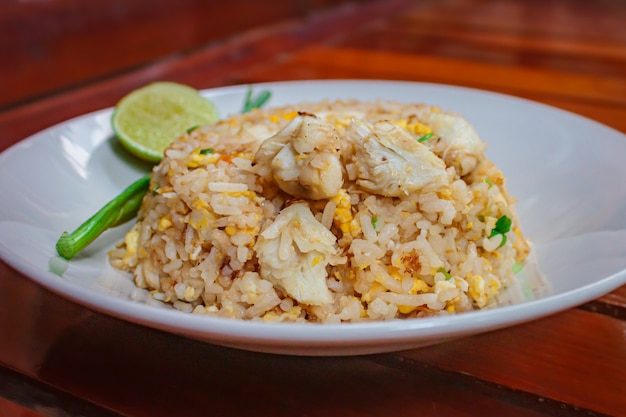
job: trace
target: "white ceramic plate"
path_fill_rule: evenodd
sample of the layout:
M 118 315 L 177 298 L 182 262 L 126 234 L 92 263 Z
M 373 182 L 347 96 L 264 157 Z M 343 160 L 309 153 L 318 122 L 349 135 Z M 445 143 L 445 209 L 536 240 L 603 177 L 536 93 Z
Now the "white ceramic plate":
M 268 88 L 274 93 L 268 106 L 328 98 L 389 99 L 428 103 L 464 114 L 488 144 L 488 154 L 507 175 L 509 190 L 519 201 L 518 208 L 523 228 L 535 244 L 539 265 L 553 287 L 550 295 L 516 305 L 446 317 L 337 325 L 318 325 L 250 322 L 190 315 L 162 307 L 132 285 L 128 277 L 108 266 L 106 252 L 122 238 L 129 225 L 106 232 L 95 243 L 69 263 L 57 258 L 54 245 L 63 230 L 71 230 L 149 169 L 121 151 L 110 128 L 111 109 L 91 113 L 50 128 L 15 145 L 0 155 L 0 255 L 6 262 L 40 284 L 80 304 L 129 321 L 216 344 L 258 351 L 304 355 L 353 355 L 415 348 L 529 321 L 592 300 L 626 283 L 626 163 L 626 136 L 596 122 L 548 106 L 500 94 L 449 86 L 404 82 L 336 80 L 260 84 L 255 89 Z M 248 86 L 236 86 L 205 91 L 224 115 L 240 110 Z

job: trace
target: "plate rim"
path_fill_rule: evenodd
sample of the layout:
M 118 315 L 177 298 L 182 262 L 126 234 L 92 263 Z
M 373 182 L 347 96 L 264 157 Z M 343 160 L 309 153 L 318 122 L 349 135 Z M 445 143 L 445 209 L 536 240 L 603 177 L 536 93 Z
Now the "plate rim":
M 345 348 L 357 343 L 365 344 L 372 343 L 377 344 L 375 352 L 382 352 L 380 344 L 386 345 L 392 341 L 414 342 L 416 336 L 436 337 L 449 334 L 451 328 L 458 330 L 456 335 L 476 334 L 534 320 L 567 309 L 611 291 L 626 283 L 626 270 L 622 270 L 587 285 L 562 293 L 518 304 L 448 316 L 387 321 L 329 324 L 297 323 L 272 323 L 205 316 L 199 316 L 168 309 L 159 309 L 142 303 L 130 301 L 79 286 L 52 273 L 42 269 L 10 250 L 0 238 L 0 259 L 29 279 L 66 299 L 94 310 L 127 321 L 185 336 L 225 345 L 253 343 L 260 343 L 255 350 L 268 351 L 274 353 L 298 353 L 298 348 L 311 343 L 313 351 L 306 354 L 343 354 Z M 581 119 L 603 129 L 609 129 L 620 135 L 625 136 L 622 132 L 587 117 L 549 105 L 524 98 L 492 91 L 454 85 L 395 80 L 351 79 L 332 79 L 328 80 L 294 80 L 232 85 L 199 90 L 204 96 L 245 93 L 248 86 L 256 88 L 291 87 L 304 84 L 315 85 L 325 84 L 329 85 L 348 84 L 409 85 L 415 87 L 443 88 L 456 91 L 460 90 L 482 95 L 486 94 L 535 106 L 540 106 Z M 0 153 L 0 168 L 5 159 L 62 126 L 112 111 L 114 107 L 107 107 L 76 116 L 47 127 L 8 147 Z M 272 329 L 272 334 L 263 336 L 250 333 L 250 329 Z M 513 320 L 509 317 L 520 310 L 532 312 Z M 485 321 L 491 322 L 487 327 L 481 327 Z M 177 332 L 172 326 L 185 332 Z M 342 337 L 336 340 L 338 332 Z

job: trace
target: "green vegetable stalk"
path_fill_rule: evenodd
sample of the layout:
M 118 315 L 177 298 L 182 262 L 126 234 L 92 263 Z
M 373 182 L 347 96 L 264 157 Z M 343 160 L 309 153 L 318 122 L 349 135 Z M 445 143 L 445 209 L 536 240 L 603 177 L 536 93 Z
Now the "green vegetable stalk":
M 271 95 L 270 91 L 265 90 L 261 91 L 257 96 L 253 97 L 252 94 L 252 88 L 248 88 L 244 104 L 242 111 L 244 114 L 256 108 L 262 107 L 269 99 Z
M 118 226 L 126 222 L 135 217 L 141 205 L 144 195 L 147 193 L 150 180 L 149 174 L 132 183 L 120 194 L 110 201 L 91 217 L 87 220 L 71 233 L 64 232 L 56 243 L 56 249 L 59 255 L 68 260 L 72 258 L 79 253 L 95 240 L 99 235 L 109 228 Z
M 61 257 L 69 260 L 82 251 L 107 229 L 118 226 L 130 220 L 136 216 L 144 197 L 148 190 L 151 175 L 148 174 L 127 187 L 123 192 L 113 199 L 71 233 L 64 232 L 56 243 L 56 250 Z M 248 112 L 265 104 L 272 94 L 265 89 L 253 97 L 251 88 L 249 88 L 246 95 L 243 112 Z M 212 153 L 213 149 L 209 148 L 201 150 L 202 154 Z M 198 126 L 194 126 L 187 129 L 188 134 Z
M 449 280 L 453 277 L 452 276 L 446 269 L 442 267 L 437 270 L 437 272 L 439 272 L 443 274 L 445 278 L 445 280 Z
M 419 138 L 418 141 L 419 142 L 421 143 L 426 141 L 432 137 L 433 135 L 433 133 L 431 132 L 429 133 L 428 133 Z

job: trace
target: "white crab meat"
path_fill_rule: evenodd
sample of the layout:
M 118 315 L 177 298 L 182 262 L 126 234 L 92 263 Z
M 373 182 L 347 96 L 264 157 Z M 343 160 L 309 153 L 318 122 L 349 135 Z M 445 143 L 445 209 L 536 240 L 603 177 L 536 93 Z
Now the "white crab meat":
M 313 115 L 300 112 L 287 126 L 270 138 L 264 141 L 255 156 L 255 161 L 260 167 L 260 172 L 272 178 L 283 191 L 295 197 L 317 200 L 334 197 L 339 191 L 343 183 L 343 174 L 339 148 L 339 137 L 334 127 Z
M 465 119 L 461 116 L 453 113 L 431 112 L 421 116 L 421 120 L 431 128 L 434 134 L 442 138 L 433 149 L 436 152 L 441 155 L 445 162 L 450 166 L 454 166 L 458 174 L 463 176 L 471 172 L 477 165 L 486 148 L 486 144 L 479 137 L 473 126 Z
M 332 301 L 332 297 L 326 283 L 327 274 L 326 266 L 336 260 L 336 237 L 314 217 L 310 209 L 306 203 L 295 203 L 283 209 L 274 220 L 260 235 L 255 247 L 260 266 L 260 273 L 263 278 L 282 286 L 288 295 L 301 303 L 313 305 L 323 305 Z
M 391 122 L 383 121 L 376 123 L 372 126 L 356 120 L 348 128 L 345 134 L 348 145 L 343 148 L 345 158 L 356 167 L 356 183 L 365 190 L 382 196 L 397 197 L 425 189 L 437 189 L 450 182 L 445 163 L 425 146 L 417 141 L 405 130 Z

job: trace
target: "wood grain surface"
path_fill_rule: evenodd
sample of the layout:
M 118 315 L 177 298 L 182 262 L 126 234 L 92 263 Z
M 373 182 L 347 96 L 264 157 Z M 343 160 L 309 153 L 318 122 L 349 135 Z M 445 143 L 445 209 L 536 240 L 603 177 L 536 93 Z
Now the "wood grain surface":
M 434 82 L 483 89 L 530 99 L 580 114 L 626 133 L 626 2 L 619 0 L 495 0 L 290 1 L 249 2 L 238 0 L 222 3 L 182 0 L 177 2 L 44 0 L 0 3 L 0 151 L 44 128 L 82 114 L 114 105 L 125 93 L 155 80 L 173 80 L 201 88 L 269 81 L 308 79 L 384 79 Z M 343 358 L 309 358 L 252 353 L 214 346 L 128 323 L 84 308 L 42 288 L 0 262 L 0 416 L 168 416 L 172 415 L 267 416 L 626 416 L 626 286 L 579 307 L 529 323 L 421 349 L 386 354 Z

